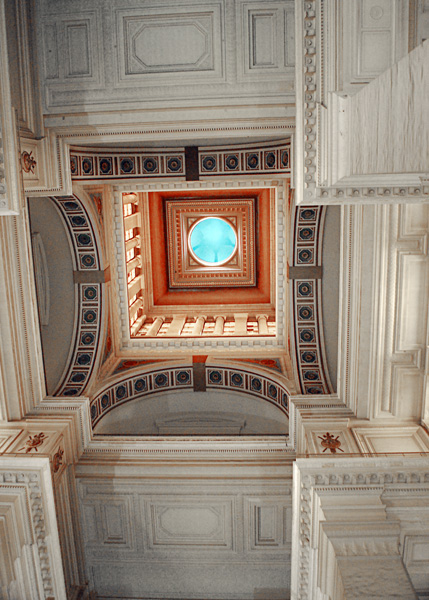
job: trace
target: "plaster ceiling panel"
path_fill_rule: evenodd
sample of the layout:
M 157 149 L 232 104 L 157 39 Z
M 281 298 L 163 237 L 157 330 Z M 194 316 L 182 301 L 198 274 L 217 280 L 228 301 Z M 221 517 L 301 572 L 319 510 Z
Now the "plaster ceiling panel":
M 169 192 L 151 192 L 147 199 L 149 211 L 146 228 L 151 232 L 150 245 L 152 260 L 153 306 L 198 305 L 219 304 L 223 305 L 258 304 L 273 304 L 272 295 L 272 252 L 275 241 L 275 234 L 271 219 L 272 209 L 272 199 L 269 189 L 256 190 L 210 190 L 197 192 L 187 191 L 180 194 Z M 214 271 L 207 268 L 200 270 L 201 276 L 191 287 L 191 273 L 187 273 L 182 264 L 188 265 L 184 252 L 186 231 L 181 222 L 174 221 L 187 213 L 190 218 L 200 215 L 231 215 L 240 220 L 241 242 L 246 241 L 246 245 L 241 254 L 243 265 L 238 283 L 233 283 L 225 270 L 222 277 L 227 276 L 228 285 L 224 285 L 219 289 L 219 277 Z M 190 281 L 189 285 L 185 286 L 187 274 Z M 187 292 L 179 287 L 191 289 Z M 207 289 L 197 291 L 195 287 Z M 173 287 L 170 283 L 175 278 Z
M 29 203 L 31 229 L 32 234 L 39 233 L 42 242 L 46 258 L 48 286 L 44 293 L 46 310 L 44 311 L 45 317 L 41 322 L 41 331 L 46 379 L 48 393 L 53 393 L 58 385 L 66 367 L 74 332 L 74 322 L 75 300 L 72 257 L 65 229 L 60 217 L 52 201 L 47 198 L 32 198 Z M 41 301 L 41 290 L 39 286 L 38 290 L 38 300 Z
M 245 435 L 268 434 L 279 435 L 288 433 L 288 418 L 276 406 L 246 394 L 217 391 L 197 392 L 190 390 L 159 393 L 154 398 L 138 398 L 107 413 L 95 428 L 95 434 L 136 435 Z
M 186 200 L 182 202 L 179 198 L 175 200 L 166 200 L 164 204 L 167 234 L 168 254 L 168 275 L 170 288 L 191 288 L 196 286 L 207 287 L 230 286 L 243 286 L 250 287 L 256 285 L 255 256 L 258 252 L 255 241 L 256 198 L 228 200 L 219 200 L 212 198 L 192 201 Z M 208 265 L 201 262 L 194 254 L 191 241 L 194 229 L 202 220 L 208 218 L 222 219 L 229 230 L 235 234 L 236 246 L 232 255 L 227 262 L 220 265 Z

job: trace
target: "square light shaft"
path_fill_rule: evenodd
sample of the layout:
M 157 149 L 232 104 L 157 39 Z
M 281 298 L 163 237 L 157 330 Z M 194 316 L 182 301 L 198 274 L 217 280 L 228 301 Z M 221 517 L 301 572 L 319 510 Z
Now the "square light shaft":
M 257 209 L 257 198 L 241 198 L 223 199 L 205 198 L 201 200 L 165 199 L 165 211 L 168 246 L 168 272 L 170 288 L 210 287 L 226 286 L 231 287 L 256 287 L 256 246 L 255 229 Z

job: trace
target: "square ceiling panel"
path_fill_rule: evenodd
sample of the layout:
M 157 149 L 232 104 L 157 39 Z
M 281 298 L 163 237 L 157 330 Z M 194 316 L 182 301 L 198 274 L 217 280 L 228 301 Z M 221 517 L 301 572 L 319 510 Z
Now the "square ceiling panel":
M 147 267 L 146 281 L 151 280 L 151 293 L 148 297 L 146 305 L 149 310 L 175 310 L 179 306 L 226 305 L 230 307 L 240 305 L 257 306 L 269 311 L 274 310 L 274 254 L 275 234 L 272 218 L 274 207 L 274 192 L 267 187 L 255 190 L 247 189 L 235 190 L 163 191 L 149 192 L 146 198 L 147 208 L 146 229 L 149 239 L 151 260 Z M 209 217 L 216 217 L 224 220 L 232 226 L 237 235 L 237 252 L 222 265 L 208 265 L 196 260 L 190 251 L 188 242 L 192 227 L 201 220 Z
M 255 232 L 257 197 L 224 199 L 207 198 L 198 200 L 172 199 L 165 200 L 165 210 L 168 253 L 168 266 L 169 288 L 182 288 L 230 286 L 254 287 L 256 283 L 256 256 L 257 252 Z
M 225 349 L 225 337 L 233 337 L 236 346 L 258 351 L 256 340 L 268 347 L 283 348 L 288 335 L 285 325 L 287 280 L 284 276 L 286 260 L 287 182 L 267 180 L 251 182 L 235 180 L 227 182 L 204 182 L 148 184 L 136 184 L 132 192 L 128 186 L 120 185 L 114 187 L 115 213 L 124 214 L 121 226 L 114 228 L 118 254 L 123 257 L 114 264 L 118 276 L 111 279 L 119 298 L 128 295 L 128 316 L 123 309 L 123 303 L 119 303 L 122 327 L 120 346 L 127 349 L 149 347 L 156 353 L 164 348 L 189 348 L 197 336 L 200 348 Z M 221 224 L 222 248 L 207 254 L 205 235 L 201 249 L 201 237 L 193 237 L 198 227 L 214 221 Z

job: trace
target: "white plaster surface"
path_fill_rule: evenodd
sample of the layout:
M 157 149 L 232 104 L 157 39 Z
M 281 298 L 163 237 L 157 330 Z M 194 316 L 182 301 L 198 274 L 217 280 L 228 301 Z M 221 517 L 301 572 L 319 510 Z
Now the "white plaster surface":
M 53 393 L 59 382 L 67 362 L 73 335 L 74 327 L 75 295 L 74 289 L 72 257 L 66 231 L 59 215 L 52 201 L 47 198 L 30 198 L 29 203 L 31 231 L 40 233 L 45 250 L 49 275 L 50 298 L 49 325 L 41 325 L 41 332 L 47 387 L 48 393 Z
M 427 99 L 429 95 L 429 41 L 426 41 L 390 69 L 386 71 L 349 100 L 350 108 L 350 169 L 352 174 L 389 173 L 428 173 L 429 142 L 429 120 L 427 116 Z
M 234 435 L 275 434 L 288 434 L 288 419 L 277 407 L 266 401 L 242 393 L 219 391 L 195 392 L 191 391 L 157 393 L 154 397 L 136 399 L 114 409 L 101 419 L 95 430 L 95 434 L 156 435 L 189 435 L 196 434 L 203 435 L 230 434 Z
M 329 207 L 326 212 L 324 230 L 322 250 L 322 263 L 323 267 L 322 290 L 323 332 L 324 332 L 325 348 L 331 382 L 336 392 L 337 386 L 338 335 L 339 282 L 340 264 L 341 212 L 341 207 Z
M 204 477 L 192 477 L 192 465 L 189 469 L 189 477 L 160 481 L 158 477 L 148 478 L 144 469 L 132 479 L 126 476 L 126 469 L 117 465 L 114 478 L 99 477 L 78 479 L 87 567 L 92 585 L 100 596 L 108 598 L 201 599 L 225 600 L 284 599 L 289 597 L 291 527 L 292 512 L 290 489 L 286 470 L 278 471 L 277 481 L 266 480 L 254 469 L 251 483 L 241 478 L 246 472 L 238 465 L 232 469 L 233 477 L 228 480 L 222 478 L 222 467 L 206 465 Z

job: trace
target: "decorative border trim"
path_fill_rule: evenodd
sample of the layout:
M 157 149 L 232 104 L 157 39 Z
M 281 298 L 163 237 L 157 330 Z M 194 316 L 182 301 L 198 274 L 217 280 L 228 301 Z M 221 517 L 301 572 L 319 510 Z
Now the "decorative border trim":
M 90 402 L 90 409 L 91 423 L 93 428 L 109 411 L 118 406 L 139 397 L 150 395 L 159 392 L 163 392 L 176 389 L 193 389 L 193 372 L 191 367 L 176 367 L 172 368 L 163 368 L 145 371 L 143 373 L 129 377 L 123 378 L 108 386 Z
M 296 209 L 295 216 L 293 246 L 293 261 L 294 266 L 318 266 L 322 264 L 322 258 L 321 245 L 323 237 L 323 225 L 325 213 L 325 208 L 320 206 L 318 207 L 300 207 Z
M 76 307 L 75 342 L 65 374 L 55 392 L 53 396 L 78 396 L 82 394 L 90 379 L 96 360 L 102 320 L 102 297 L 104 284 L 96 283 L 80 284 L 76 285 Z M 61 197 L 50 197 L 58 208 L 68 230 L 74 257 L 74 265 L 77 271 L 98 271 L 102 265 L 102 261 L 97 242 L 97 238 L 89 214 L 82 203 L 76 195 Z
M 316 13 L 317 5 L 315 0 L 299 0 L 295 5 L 297 41 L 296 71 L 297 75 L 296 92 L 296 124 L 297 130 L 295 152 L 296 167 L 297 203 L 308 203 L 315 200 L 317 148 L 317 136 L 316 132 L 317 122 L 317 109 L 316 96 L 317 88 L 316 23 Z M 302 52 L 298 47 L 301 41 Z
M 168 368 L 162 367 L 141 372 L 118 380 L 108 385 L 90 401 L 90 410 L 92 429 L 111 410 L 122 404 L 138 398 L 173 390 L 193 389 L 193 371 L 191 366 L 177 366 Z M 219 389 L 247 393 L 276 405 L 288 418 L 289 414 L 289 391 L 275 379 L 250 370 L 210 365 L 206 367 L 206 384 L 208 389 Z
M 289 417 L 289 400 L 290 396 L 288 391 L 284 385 L 280 384 L 274 379 L 246 369 L 218 367 L 209 364 L 206 368 L 206 385 L 208 389 L 226 389 L 233 391 L 243 392 L 252 395 L 276 405 Z
M 333 393 L 333 389 L 330 381 L 324 349 L 321 295 L 322 297 L 321 279 L 291 279 L 291 288 L 295 341 L 295 356 L 301 393 L 315 395 Z M 322 255 L 323 225 L 326 207 L 309 207 L 298 207 L 295 213 L 293 252 L 294 266 L 306 267 L 320 266 L 322 262 Z
M 241 149 L 228 148 L 224 150 L 217 147 L 203 149 L 199 153 L 199 175 L 203 176 L 244 174 L 291 173 L 291 145 L 290 140 L 282 145 L 265 146 L 258 146 Z
M 74 139 L 75 138 L 98 138 L 101 142 L 105 136 L 118 136 L 118 133 L 137 137 L 140 142 L 142 137 L 153 136 L 161 136 L 164 140 L 166 135 L 177 134 L 181 134 L 181 139 L 185 138 L 189 138 L 189 134 L 196 135 L 200 134 L 219 133 L 219 124 L 211 119 L 209 122 L 213 123 L 212 127 L 194 125 L 190 124 L 165 127 L 160 126 L 156 128 L 142 126 L 138 128 L 133 124 L 125 123 L 120 125 L 120 130 L 114 126 L 104 125 L 99 125 L 96 131 L 88 130 L 88 126 L 71 126 L 67 123 L 61 125 L 61 127 L 56 127 L 55 121 L 59 118 L 57 114 L 51 114 L 45 120 L 45 127 L 52 129 L 56 129 L 56 135 L 60 138 Z M 245 134 L 249 132 L 264 132 L 266 136 L 272 135 L 275 131 L 275 135 L 282 134 L 292 134 L 295 129 L 295 122 L 293 117 L 282 117 L 281 119 L 269 117 L 266 124 L 255 125 L 253 120 L 246 121 L 241 125 L 229 125 L 221 127 L 223 132 L 240 133 Z M 54 125 L 49 121 L 54 121 Z
M 107 179 L 153 177 L 176 177 L 185 175 L 185 152 L 181 149 L 166 151 L 149 152 L 139 151 L 129 151 L 125 149 L 122 151 L 106 149 L 105 151 L 77 150 L 70 150 L 70 164 L 71 176 L 73 180 L 98 179 Z
M 353 203 L 358 200 L 367 201 L 371 203 L 375 201 L 395 203 L 402 203 L 408 199 L 414 202 L 421 201 L 429 201 L 429 185 L 415 186 L 401 186 L 389 187 L 376 185 L 372 186 L 358 187 L 349 185 L 341 187 L 318 187 L 315 191 L 316 195 L 315 202 L 330 200 L 333 202 L 341 203 L 348 202 Z
M 104 151 L 87 149 L 73 148 L 70 151 L 70 170 L 72 180 L 116 179 L 157 178 L 173 177 L 182 179 L 186 176 L 185 157 L 185 148 L 169 149 L 154 151 L 105 149 Z M 233 147 L 222 149 L 218 147 L 200 149 L 198 163 L 200 177 L 224 175 L 267 174 L 291 174 L 291 142 L 288 140 L 282 144 L 241 147 Z

